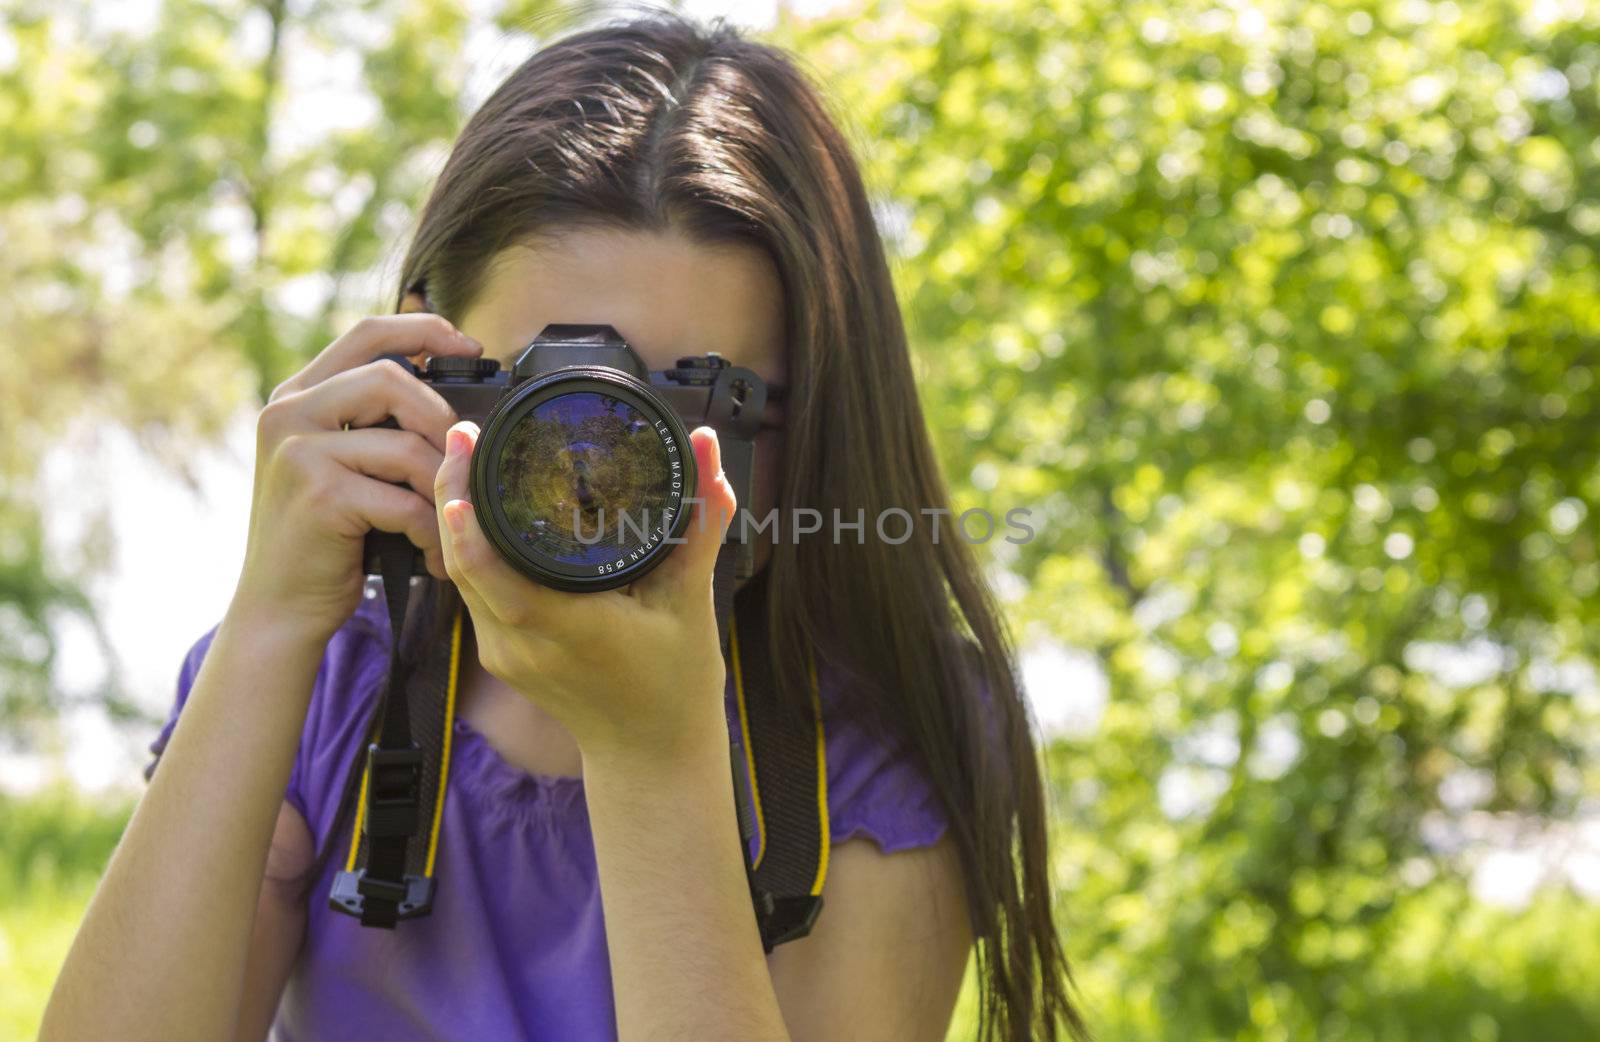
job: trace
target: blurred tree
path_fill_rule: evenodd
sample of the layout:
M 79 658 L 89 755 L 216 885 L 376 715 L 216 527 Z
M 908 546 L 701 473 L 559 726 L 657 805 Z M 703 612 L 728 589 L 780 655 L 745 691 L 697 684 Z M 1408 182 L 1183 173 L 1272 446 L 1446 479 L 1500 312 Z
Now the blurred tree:
M 22 0 L 0 9 L 0 315 L 0 413 L 7 429 L 0 451 L 0 715 L 10 739 L 60 700 L 51 690 L 54 619 L 63 611 L 94 618 L 79 588 L 110 552 L 103 535 L 69 555 L 43 537 L 36 482 L 39 459 L 62 433 L 108 424 L 123 425 L 182 472 L 190 439 L 215 437 L 226 418 L 265 393 L 360 314 L 389 308 L 386 266 L 463 116 L 467 30 L 491 25 L 454 0 L 370 0 L 349 4 L 271 0 L 168 0 L 146 6 Z M 497 25 L 531 51 L 530 31 L 548 32 L 563 24 L 565 4 L 525 0 L 502 8 Z M 121 709 L 113 670 L 102 696 Z
M 1473 840 L 1568 821 L 1597 799 L 1597 455 L 1600 13 L 1593 2 L 1002 0 L 916 0 L 783 24 L 777 38 L 798 48 L 855 125 L 897 264 L 930 416 L 963 506 L 1031 506 L 1038 539 L 992 547 L 1024 639 L 1090 649 L 1109 679 L 1112 698 L 1095 730 L 1052 745 L 1067 926 L 1102 1038 L 1591 1039 L 1600 1035 L 1600 913 L 1552 891 L 1521 917 L 1486 912 L 1462 884 Z M 181 469 L 186 452 L 361 314 L 387 307 L 386 264 L 465 110 L 477 27 L 514 32 L 520 46 L 573 21 L 567 4 L 518 0 L 478 13 L 446 0 L 167 0 L 146 5 L 12 0 L 0 14 L 0 742 L 51 707 L 52 619 L 88 608 L 77 588 L 107 553 L 100 543 L 52 557 L 37 494 L 37 462 L 59 436 L 96 423 L 123 424 Z
M 1503 1023 L 1466 1008 L 1373 1012 L 1396 994 L 1391 959 L 1412 897 L 1425 890 L 1445 919 L 1433 943 L 1450 947 L 1469 907 L 1452 852 L 1484 828 L 1510 843 L 1509 825 L 1557 822 L 1596 802 L 1600 698 L 1594 679 L 1600 575 L 1591 516 L 1600 504 L 1600 277 L 1595 264 L 1600 232 L 1600 10 L 1592 4 L 1369 2 L 917 1 L 784 28 L 857 124 L 896 259 L 931 419 L 964 506 L 1031 506 L 1040 536 L 1024 546 L 995 545 L 1025 640 L 1090 648 L 1110 681 L 1110 701 L 1094 733 L 1057 741 L 1050 753 L 1065 825 L 1058 854 L 1072 939 L 1107 1038 L 1334 1038 L 1597 1037 L 1600 1005 L 1576 983 L 1531 997 Z

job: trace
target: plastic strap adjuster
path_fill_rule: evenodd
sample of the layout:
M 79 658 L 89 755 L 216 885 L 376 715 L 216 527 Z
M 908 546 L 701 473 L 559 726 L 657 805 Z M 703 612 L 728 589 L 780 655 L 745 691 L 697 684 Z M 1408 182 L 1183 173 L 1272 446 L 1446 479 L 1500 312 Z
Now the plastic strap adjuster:
M 368 745 L 368 797 L 363 829 L 369 837 L 413 836 L 418 831 L 422 751 L 416 745 L 403 749 L 383 749 L 376 742 Z

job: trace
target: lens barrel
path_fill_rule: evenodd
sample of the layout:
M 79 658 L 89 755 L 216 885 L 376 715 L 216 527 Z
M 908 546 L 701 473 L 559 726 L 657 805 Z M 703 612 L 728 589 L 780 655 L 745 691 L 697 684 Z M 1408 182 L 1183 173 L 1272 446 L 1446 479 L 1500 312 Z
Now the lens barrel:
M 502 556 L 522 573 L 543 584 L 566 591 L 597 591 L 620 587 L 645 575 L 667 555 L 688 526 L 688 503 L 695 496 L 696 474 L 689 437 L 675 411 L 639 379 L 607 365 L 566 367 L 523 382 L 503 397 L 485 420 L 473 458 L 469 492 L 485 534 Z

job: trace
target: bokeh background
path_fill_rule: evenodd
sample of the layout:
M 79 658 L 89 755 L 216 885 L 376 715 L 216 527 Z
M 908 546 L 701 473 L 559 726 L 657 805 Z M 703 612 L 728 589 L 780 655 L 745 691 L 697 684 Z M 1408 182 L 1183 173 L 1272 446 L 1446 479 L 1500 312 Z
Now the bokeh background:
M 1594 516 L 1600 499 L 1600 6 L 1588 0 L 923 0 L 896 2 L 687 3 L 797 49 L 851 129 L 891 248 L 931 423 L 962 506 L 1029 505 L 1040 535 L 1026 546 L 990 545 L 988 561 L 1024 652 L 1025 679 L 1047 742 L 1062 926 L 1101 1039 L 1600 1040 L 1600 572 Z M 168 705 L 180 655 L 226 605 L 244 540 L 254 411 L 267 390 L 361 314 L 383 310 L 410 219 L 464 115 L 541 40 L 595 15 L 554 2 L 434 0 L 4 0 L 0 38 L 0 1039 L 29 1038 L 83 906 L 140 790 L 143 749 Z M 951 1038 L 971 1037 L 968 1005 Z

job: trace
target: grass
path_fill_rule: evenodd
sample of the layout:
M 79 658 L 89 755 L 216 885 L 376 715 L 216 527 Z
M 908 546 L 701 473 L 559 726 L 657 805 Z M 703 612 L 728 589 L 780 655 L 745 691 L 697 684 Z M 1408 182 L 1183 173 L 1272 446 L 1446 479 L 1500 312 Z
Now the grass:
M 0 1042 L 17 1042 L 36 1038 L 45 1002 L 100 875 L 133 809 L 131 797 L 118 797 L 97 804 L 68 789 L 56 789 L 22 799 L 0 797 L 0 834 L 5 840 L 0 852 L 0 982 Z

